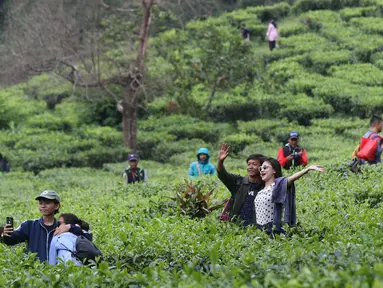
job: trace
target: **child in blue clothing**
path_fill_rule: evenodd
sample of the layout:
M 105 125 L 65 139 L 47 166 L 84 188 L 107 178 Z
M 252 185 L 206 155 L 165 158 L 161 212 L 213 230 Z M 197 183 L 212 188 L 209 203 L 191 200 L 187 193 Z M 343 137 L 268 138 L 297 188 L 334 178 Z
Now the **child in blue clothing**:
M 73 252 L 76 252 L 76 241 L 78 236 L 70 232 L 66 232 L 53 237 L 50 248 L 49 253 L 49 264 L 53 265 L 57 265 L 60 258 L 65 264 L 69 261 L 74 262 L 78 266 L 82 266 L 82 263 L 74 256 Z M 89 224 L 84 221 L 80 220 L 76 215 L 69 213 L 62 213 L 58 219 L 58 226 L 65 224 L 69 224 L 79 226 L 83 230 L 84 234 L 88 232 L 89 228 Z
M 210 156 L 210 154 L 207 148 L 201 148 L 198 150 L 197 157 L 197 161 L 192 163 L 190 166 L 188 175 L 193 177 L 197 177 L 203 174 L 208 175 L 214 175 L 216 174 L 216 170 L 214 166 L 209 162 Z

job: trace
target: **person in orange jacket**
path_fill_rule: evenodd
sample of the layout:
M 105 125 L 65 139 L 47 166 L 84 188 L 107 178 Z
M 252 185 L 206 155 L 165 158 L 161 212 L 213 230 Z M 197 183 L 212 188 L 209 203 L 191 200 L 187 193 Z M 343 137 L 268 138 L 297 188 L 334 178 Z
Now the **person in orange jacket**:
M 306 150 L 298 145 L 299 140 L 299 136 L 298 132 L 293 131 L 289 133 L 288 143 L 285 146 L 280 148 L 278 152 L 278 160 L 280 164 L 284 169 L 288 169 L 295 168 L 299 166 L 305 166 L 308 164 L 308 160 Z

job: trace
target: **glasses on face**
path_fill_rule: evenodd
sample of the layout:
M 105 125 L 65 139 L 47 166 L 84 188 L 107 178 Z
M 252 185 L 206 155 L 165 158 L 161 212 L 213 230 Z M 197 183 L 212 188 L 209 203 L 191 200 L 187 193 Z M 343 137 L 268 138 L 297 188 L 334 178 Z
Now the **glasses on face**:
M 264 166 L 259 167 L 259 171 L 261 172 L 261 171 L 269 169 L 271 166 L 266 165 Z

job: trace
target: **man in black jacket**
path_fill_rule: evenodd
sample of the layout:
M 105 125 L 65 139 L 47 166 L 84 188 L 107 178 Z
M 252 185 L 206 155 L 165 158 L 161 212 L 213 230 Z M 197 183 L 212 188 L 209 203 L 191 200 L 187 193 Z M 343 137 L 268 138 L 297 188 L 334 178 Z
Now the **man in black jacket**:
M 230 146 L 226 144 L 221 144 L 219 153 L 218 154 L 217 173 L 219 178 L 231 193 L 231 204 L 229 210 L 231 220 L 237 219 L 243 222 L 244 226 L 255 224 L 254 201 L 257 194 L 264 186 L 264 184 L 260 176 L 259 168 L 262 164 L 266 157 L 260 154 L 252 154 L 247 159 L 247 166 L 248 176 L 235 175 L 227 172 L 224 166 L 224 161 L 229 154 Z

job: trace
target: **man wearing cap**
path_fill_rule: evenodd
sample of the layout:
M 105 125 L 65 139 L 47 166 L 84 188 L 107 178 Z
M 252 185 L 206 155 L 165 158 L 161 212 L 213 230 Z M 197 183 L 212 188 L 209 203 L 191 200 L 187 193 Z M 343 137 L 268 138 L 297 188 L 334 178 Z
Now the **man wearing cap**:
M 286 169 L 295 168 L 299 166 L 305 166 L 308 164 L 308 160 L 306 150 L 298 145 L 299 140 L 299 136 L 298 132 L 293 131 L 289 133 L 288 142 L 285 146 L 280 148 L 278 152 L 278 160 L 281 166 Z
M 139 159 L 137 154 L 129 154 L 128 157 L 129 167 L 122 173 L 122 177 L 124 180 L 125 184 L 130 184 L 138 182 L 146 182 L 147 178 L 147 176 L 144 170 L 144 169 L 138 167 L 138 163 Z
M 27 242 L 27 252 L 36 253 L 39 260 L 43 262 L 48 260 L 49 250 L 50 244 L 54 234 L 56 234 L 70 231 L 76 235 L 83 235 L 81 228 L 74 225 L 60 225 L 61 230 L 56 233 L 57 222 L 53 215 L 59 213 L 60 203 L 60 197 L 55 191 L 49 190 L 43 191 L 38 197 L 34 198 L 39 201 L 39 209 L 42 214 L 42 217 L 38 219 L 24 221 L 15 231 L 11 225 L 6 225 L 3 229 L 1 236 L 1 241 L 7 245 L 15 245 L 23 242 Z

